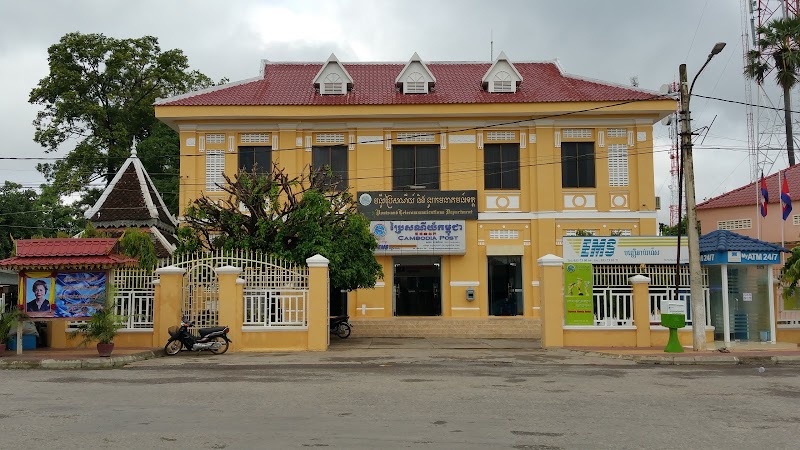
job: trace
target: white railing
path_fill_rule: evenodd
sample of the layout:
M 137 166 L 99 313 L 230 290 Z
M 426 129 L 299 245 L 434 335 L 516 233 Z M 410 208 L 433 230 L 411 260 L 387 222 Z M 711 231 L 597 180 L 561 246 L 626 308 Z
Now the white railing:
M 608 327 L 633 326 L 633 306 L 632 289 L 629 287 L 598 288 L 596 286 L 593 290 L 594 312 L 594 326 Z
M 784 310 L 779 312 L 777 324 L 783 328 L 800 328 L 800 310 Z
M 244 317 L 243 328 L 248 329 L 307 329 L 308 325 L 307 317 L 308 291 L 304 290 L 282 291 L 259 289 L 244 289 Z
M 660 324 L 662 306 L 662 302 L 666 300 L 672 301 L 675 297 L 675 289 L 667 287 L 650 287 L 649 291 L 650 305 L 650 324 Z M 692 319 L 691 296 L 688 287 L 681 287 L 678 296 L 678 301 L 684 304 L 686 315 L 686 322 L 687 326 L 692 325 Z M 703 288 L 703 294 L 705 303 L 706 317 L 706 325 L 710 325 L 711 321 L 710 313 L 710 292 L 708 288 Z
M 127 317 L 126 326 L 122 329 L 137 330 L 152 330 L 154 325 L 153 302 L 153 290 L 129 290 L 117 292 L 115 296 L 116 310 L 116 314 Z

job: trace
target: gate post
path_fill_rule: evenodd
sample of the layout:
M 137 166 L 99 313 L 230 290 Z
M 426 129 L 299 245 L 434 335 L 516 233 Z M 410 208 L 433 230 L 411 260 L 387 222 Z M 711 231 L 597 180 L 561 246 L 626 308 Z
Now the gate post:
M 636 326 L 636 347 L 651 347 L 650 322 L 650 312 L 649 289 L 650 278 L 642 275 L 636 275 L 628 279 L 632 285 L 632 301 L 634 325 Z
M 169 266 L 155 270 L 160 279 L 153 281 L 156 285 L 154 301 L 154 345 L 159 346 L 165 344 L 169 338 L 168 327 L 172 326 L 176 326 L 180 324 L 183 295 L 183 277 L 186 271 L 185 269 L 174 266 Z
M 243 295 L 244 280 L 237 278 L 243 269 L 232 266 L 223 266 L 215 269 L 218 279 L 219 294 L 217 303 L 218 307 L 218 324 L 221 326 L 228 326 L 230 330 L 229 337 L 232 341 L 231 348 L 232 351 L 237 351 L 243 348 L 242 335 L 242 327 L 244 315 Z
M 563 272 L 563 259 L 553 254 L 547 254 L 537 260 L 540 267 L 541 280 L 540 285 L 540 297 L 542 332 L 542 348 L 564 347 L 564 322 L 565 310 L 563 290 L 564 285 Z
M 328 270 L 329 260 L 318 253 L 306 260 L 309 270 L 307 310 L 308 318 L 308 350 L 315 351 L 327 351 L 330 337 L 329 328 L 329 274 Z

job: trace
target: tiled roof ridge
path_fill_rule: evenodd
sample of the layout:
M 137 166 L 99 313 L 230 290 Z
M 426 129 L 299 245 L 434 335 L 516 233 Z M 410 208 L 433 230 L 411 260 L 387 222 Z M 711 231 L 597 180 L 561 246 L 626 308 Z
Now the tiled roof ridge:
M 735 245 L 735 240 L 743 241 L 747 241 L 754 245 L 761 246 L 766 249 L 777 251 L 789 252 L 789 250 L 779 245 L 748 236 L 736 233 L 729 230 L 714 230 L 703 236 L 709 239 L 716 239 L 718 244 L 717 246 L 717 250 L 728 250 L 741 251 L 726 246 L 723 248 L 721 244 L 728 244 L 728 240 L 734 241 L 730 243 Z
M 729 205 L 723 207 L 755 205 L 758 197 L 756 188 L 760 183 L 760 175 L 757 180 L 709 199 L 697 204 L 695 208 L 702 209 L 709 209 L 719 207 L 717 204 L 731 196 L 735 195 L 744 190 L 752 189 L 753 194 L 752 199 L 752 203 Z M 778 177 L 779 173 L 788 173 L 793 176 L 800 168 L 800 163 L 777 171 L 764 177 L 765 183 L 769 184 Z M 781 186 L 778 186 L 778 191 L 770 195 L 768 203 L 778 203 L 780 200 L 780 190 Z M 790 194 L 794 199 L 794 194 L 790 188 Z

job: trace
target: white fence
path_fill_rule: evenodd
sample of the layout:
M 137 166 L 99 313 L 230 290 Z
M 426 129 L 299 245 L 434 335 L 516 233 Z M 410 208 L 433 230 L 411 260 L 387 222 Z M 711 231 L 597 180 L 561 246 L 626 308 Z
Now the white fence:
M 308 291 L 279 291 L 260 289 L 244 289 L 244 321 L 243 325 L 245 329 L 264 328 L 301 329 L 307 329 L 308 323 L 307 319 Z
M 783 310 L 779 312 L 777 323 L 781 328 L 800 328 L 800 310 Z
M 601 327 L 628 327 L 634 325 L 632 287 L 593 287 L 594 315 L 594 326 Z M 649 316 L 650 324 L 660 324 L 661 316 L 662 302 L 675 299 L 675 288 L 661 287 L 651 287 L 649 291 L 649 301 L 650 307 Z M 692 313 L 689 289 L 679 291 L 678 300 L 684 304 L 686 309 L 686 320 L 687 326 L 692 325 Z M 704 287 L 703 292 L 706 314 L 706 324 L 710 326 L 710 290 Z M 800 321 L 800 313 L 795 318 Z
M 127 318 L 126 325 L 122 330 L 152 330 L 154 319 L 153 315 L 155 288 L 152 282 L 155 274 L 153 270 L 134 268 L 119 268 L 111 272 L 111 282 L 115 289 L 114 296 L 116 307 L 116 313 Z

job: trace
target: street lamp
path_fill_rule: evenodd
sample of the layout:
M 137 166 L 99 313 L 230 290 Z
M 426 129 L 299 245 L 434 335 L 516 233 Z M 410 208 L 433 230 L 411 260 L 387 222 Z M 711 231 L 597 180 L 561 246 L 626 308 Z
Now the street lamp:
M 681 111 L 683 118 L 681 134 L 681 162 L 685 178 L 687 214 L 687 232 L 689 252 L 690 291 L 692 312 L 693 351 L 701 351 L 706 350 L 705 324 L 706 320 L 705 301 L 702 290 L 702 272 L 700 263 L 699 244 L 699 235 L 697 227 L 695 189 L 695 183 L 693 166 L 691 122 L 689 105 L 691 93 L 695 82 L 700 74 L 714 56 L 722 51 L 726 44 L 719 41 L 712 49 L 706 61 L 694 77 L 687 91 L 687 79 L 686 64 L 681 64 L 679 68 Z M 680 250 L 680 231 L 678 237 L 678 247 Z M 680 273 L 675 274 L 679 279 Z

